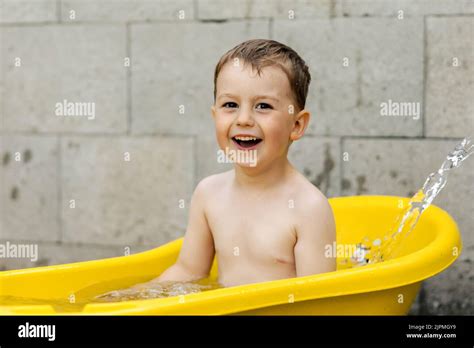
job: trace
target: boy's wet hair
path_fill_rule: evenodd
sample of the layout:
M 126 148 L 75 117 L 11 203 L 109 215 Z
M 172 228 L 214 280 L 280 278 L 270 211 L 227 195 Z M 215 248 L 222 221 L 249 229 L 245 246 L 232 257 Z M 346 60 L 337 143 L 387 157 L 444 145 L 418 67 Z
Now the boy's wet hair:
M 259 77 L 263 68 L 269 66 L 279 66 L 285 73 L 289 80 L 293 96 L 297 104 L 295 107 L 298 111 L 304 109 L 311 78 L 308 67 L 305 62 L 294 50 L 287 46 L 274 40 L 260 39 L 252 39 L 244 42 L 236 46 L 224 54 L 219 61 L 215 69 L 214 78 L 214 103 L 216 99 L 216 86 L 218 76 L 223 66 L 228 62 L 234 62 L 235 57 L 239 59 L 239 63 L 243 61 L 244 66 L 250 64 L 253 70 L 257 70 Z

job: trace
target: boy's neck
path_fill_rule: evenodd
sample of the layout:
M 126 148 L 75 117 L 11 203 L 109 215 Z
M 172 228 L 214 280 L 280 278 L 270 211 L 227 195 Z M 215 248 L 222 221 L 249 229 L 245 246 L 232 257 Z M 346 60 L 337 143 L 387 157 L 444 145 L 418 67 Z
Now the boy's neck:
M 260 191 L 275 187 L 282 183 L 288 176 L 291 172 L 295 170 L 288 160 L 286 156 L 278 159 L 266 167 L 245 167 L 235 164 L 234 167 L 234 181 L 237 186 L 241 188 Z

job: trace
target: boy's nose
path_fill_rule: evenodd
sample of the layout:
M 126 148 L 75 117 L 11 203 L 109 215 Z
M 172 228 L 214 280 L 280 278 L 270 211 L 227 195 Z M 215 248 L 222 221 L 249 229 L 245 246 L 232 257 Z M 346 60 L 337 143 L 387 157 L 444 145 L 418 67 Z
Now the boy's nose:
M 254 124 L 254 120 L 251 111 L 250 111 L 243 110 L 239 112 L 237 118 L 237 125 L 246 125 L 251 126 Z

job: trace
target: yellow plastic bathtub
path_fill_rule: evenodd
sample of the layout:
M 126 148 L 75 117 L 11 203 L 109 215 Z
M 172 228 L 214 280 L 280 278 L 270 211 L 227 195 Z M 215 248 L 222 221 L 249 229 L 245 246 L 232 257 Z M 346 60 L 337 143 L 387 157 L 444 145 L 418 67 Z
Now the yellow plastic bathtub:
M 176 240 L 152 250 L 127 256 L 68 264 L 0 272 L 0 315 L 82 314 L 87 315 L 218 315 L 226 314 L 249 315 L 402 315 L 407 313 L 419 290 L 422 281 L 444 270 L 456 259 L 461 250 L 461 239 L 456 224 L 446 212 L 435 206 L 430 206 L 424 213 L 414 231 L 407 237 L 402 246 L 400 256 L 392 260 L 360 267 L 341 269 L 329 273 L 212 290 L 181 296 L 157 299 L 109 303 L 92 303 L 65 312 L 54 305 L 54 301 L 73 298 L 77 304 L 83 299 L 154 278 L 176 261 L 183 239 Z M 336 218 L 338 243 L 359 243 L 364 236 L 375 238 L 387 232 L 400 212 L 400 199 L 406 207 L 409 198 L 386 196 L 355 196 L 329 199 Z M 9 301 L 9 298 L 39 299 L 45 303 L 27 305 Z M 210 275 L 210 279 L 217 278 L 217 265 L 215 260 Z

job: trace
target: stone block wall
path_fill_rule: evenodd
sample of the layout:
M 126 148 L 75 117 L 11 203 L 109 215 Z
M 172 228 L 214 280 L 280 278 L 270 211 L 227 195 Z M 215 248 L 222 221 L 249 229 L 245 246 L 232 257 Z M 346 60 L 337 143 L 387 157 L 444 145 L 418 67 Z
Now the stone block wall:
M 209 175 L 230 169 L 231 165 L 216 163 L 216 144 L 211 114 L 214 68 L 221 55 L 237 44 L 250 38 L 269 38 L 291 45 L 308 63 L 313 77 L 306 106 L 313 116 L 306 136 L 290 148 L 290 161 L 329 197 L 368 194 L 411 196 L 461 138 L 474 135 L 473 93 L 474 69 L 473 45 L 474 3 L 469 0 L 318 0 L 103 0 L 0 0 L 0 242 L 38 244 L 39 260 L 1 259 L 0 269 L 13 269 L 117 256 L 149 249 L 183 236 L 187 223 L 189 201 L 197 182 Z M 458 223 L 464 242 L 464 252 L 452 267 L 426 282 L 411 314 L 473 314 L 474 240 L 473 236 L 474 160 L 470 160 L 450 175 L 447 186 L 434 203 L 448 211 Z M 94 117 L 56 116 L 57 102 L 94 102 Z M 382 116 L 380 104 L 388 102 L 418 104 L 419 111 L 404 117 Z

